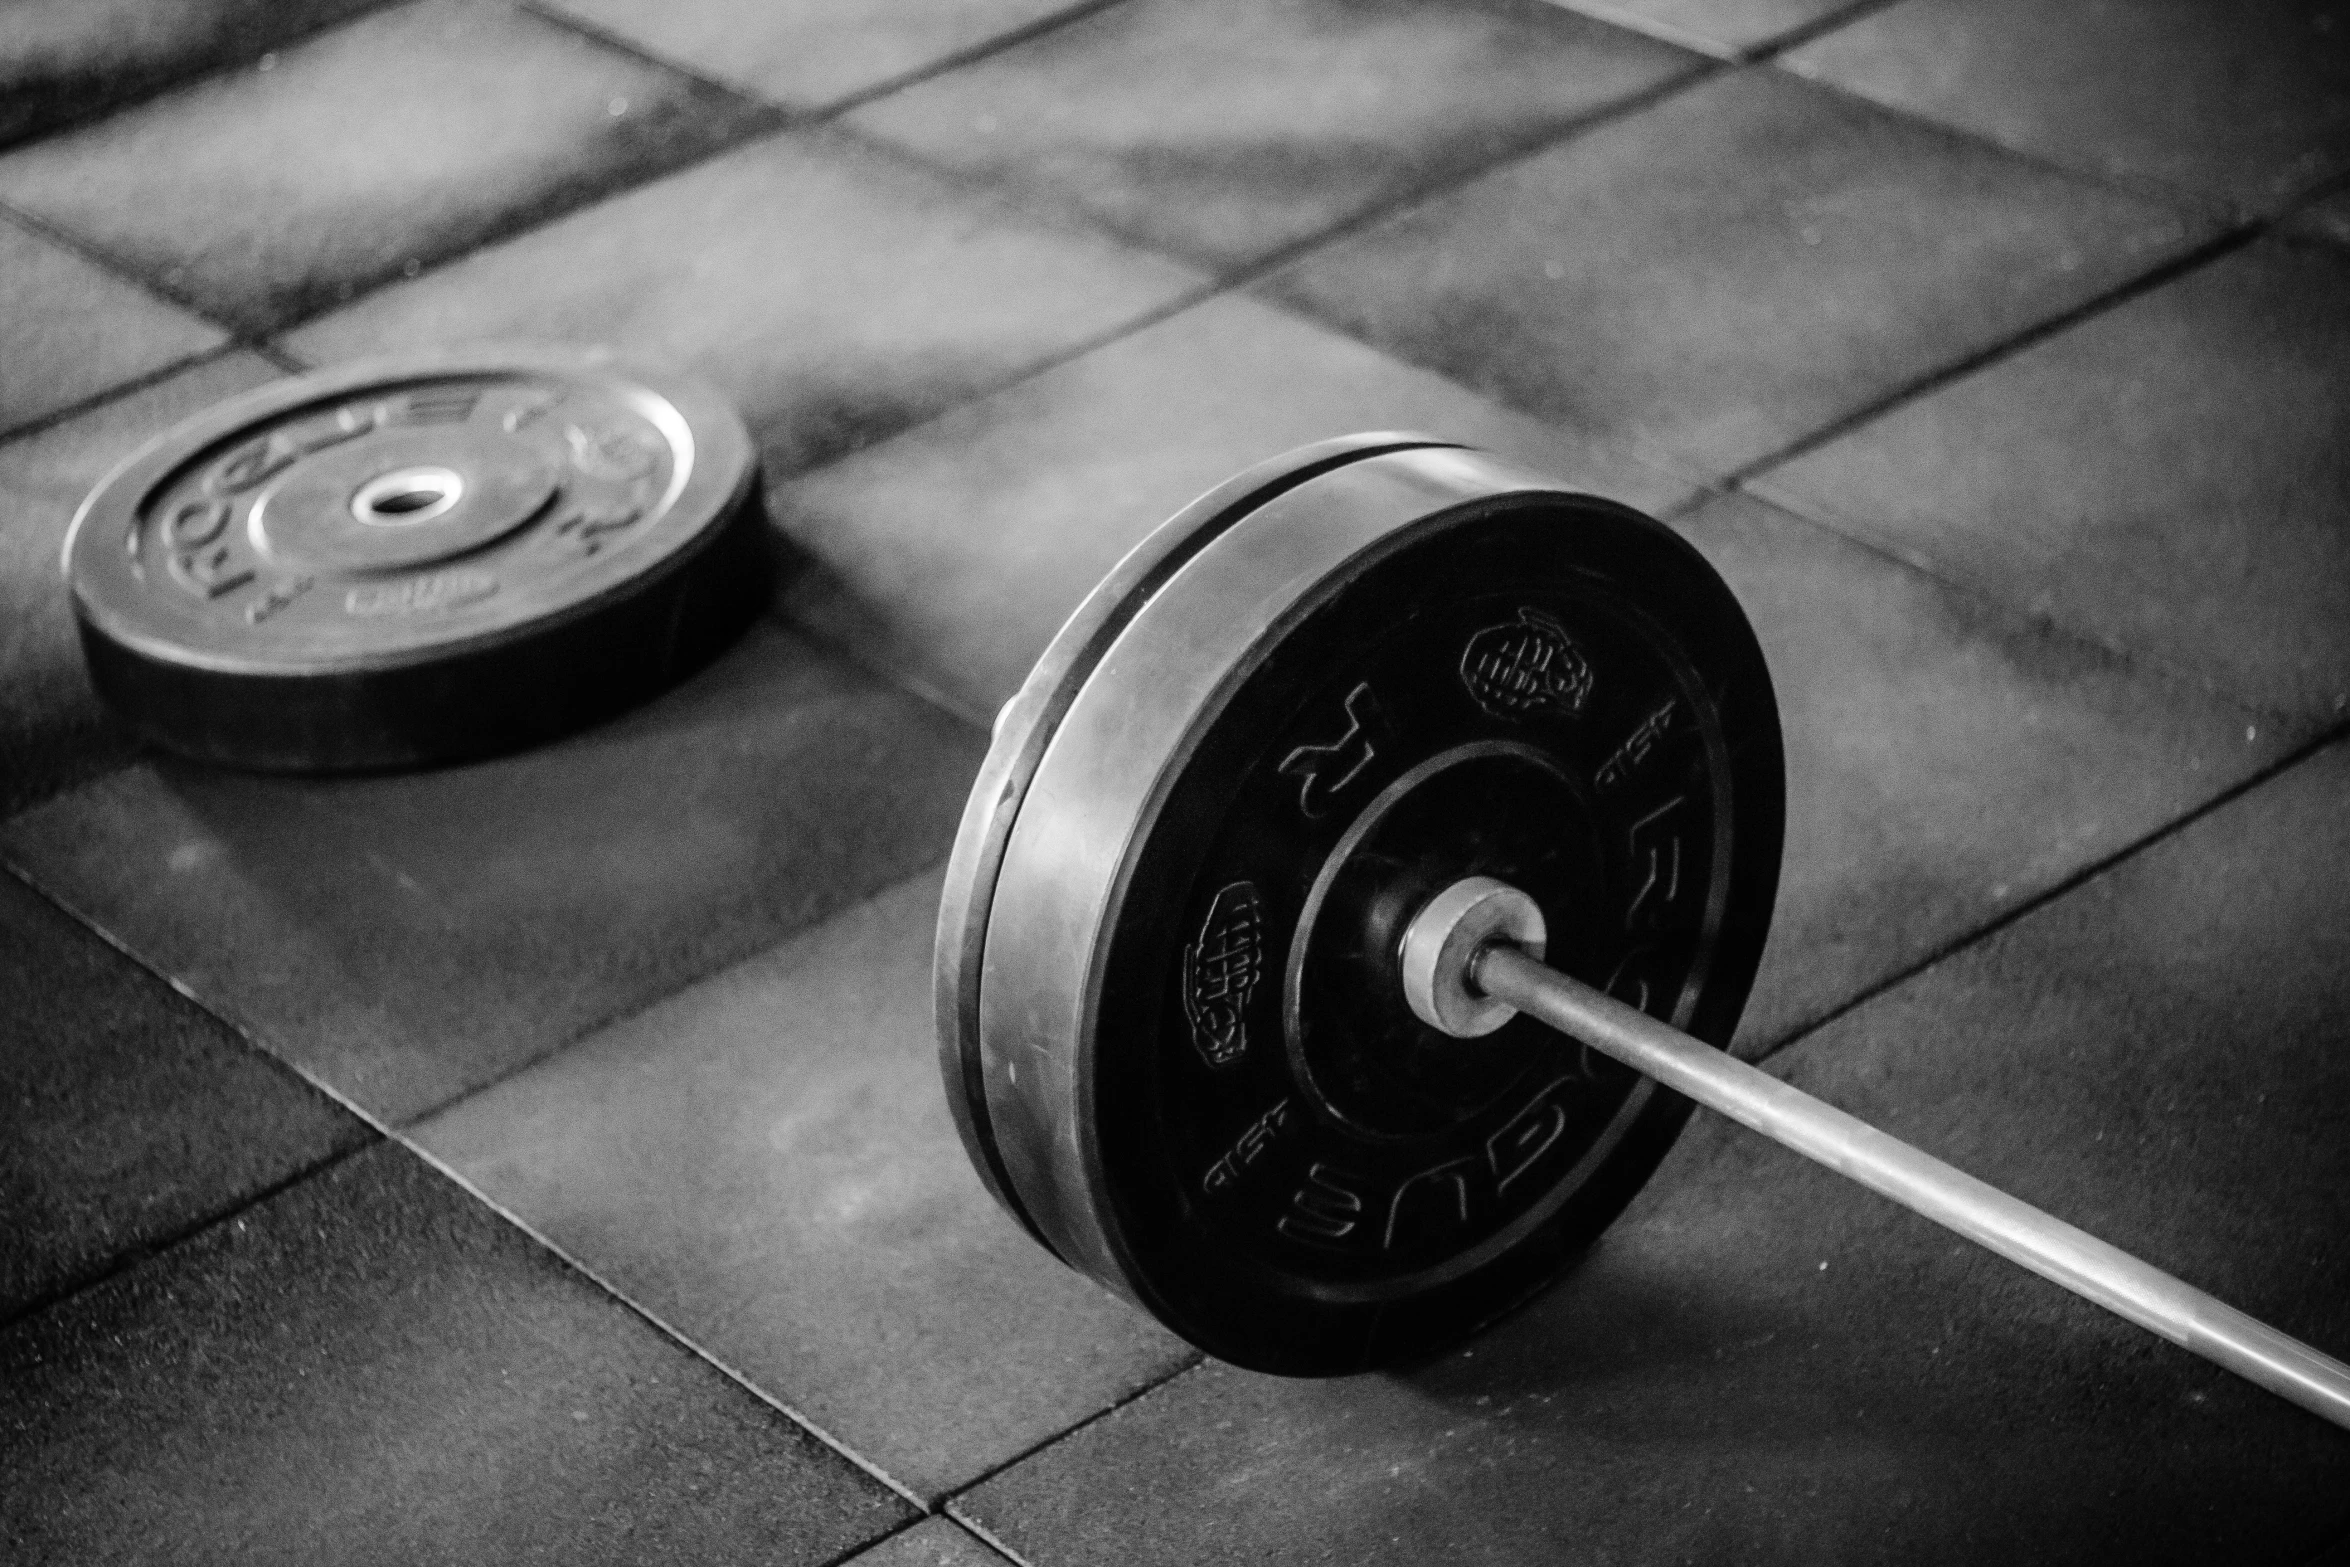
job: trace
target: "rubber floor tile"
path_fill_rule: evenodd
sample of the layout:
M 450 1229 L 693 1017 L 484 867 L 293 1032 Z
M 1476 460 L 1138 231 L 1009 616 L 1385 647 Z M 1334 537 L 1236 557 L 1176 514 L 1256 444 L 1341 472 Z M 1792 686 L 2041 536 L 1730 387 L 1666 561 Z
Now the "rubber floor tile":
M 2107 0 L 2049 7 L 2030 0 L 1907 0 L 1824 36 L 1786 56 L 1791 68 L 2062 163 L 2126 179 L 2145 179 L 2245 208 L 2264 209 L 2350 166 L 2350 5 L 2340 0 L 2242 0 L 2217 7 L 2198 0 Z
M 1742 57 L 1802 29 L 1816 27 L 1854 8 L 1854 0 L 1554 0 L 1573 9 L 1726 57 Z
M 1185 1363 L 1192 1351 L 1129 1307 L 1059 1265 L 985 1195 L 946 1114 L 933 1040 L 930 963 L 940 879 L 926 874 L 424 1122 L 418 1140 L 479 1190 L 682 1335 L 917 1493 L 932 1497 L 971 1481 Z
M 947 1518 L 933 1517 L 864 1551 L 853 1559 L 860 1567 L 1003 1567 L 1006 1559 Z
M 164 1560 L 240 1564 L 712 1561 L 826 1563 L 905 1520 L 907 1505 L 775 1411 L 649 1325 L 402 1150 L 387 1145 L 354 1157 L 152 1262 L 0 1335 L 0 1368 L 11 1394 L 0 1432 L 0 1535 L 19 1562 Z
M 1712 475 L 1740 468 L 1908 384 L 2147 269 L 2188 239 L 2188 220 L 2146 202 L 2092 188 L 1771 72 L 1745 71 L 1701 86 L 1448 194 L 1313 256 L 1259 286 L 1408 359 L 1440 370 L 1536 415 L 1565 420 L 1640 450 L 1662 449 Z
M 565 0 L 550 8 L 612 33 L 653 54 L 797 111 L 815 112 L 958 58 L 1004 35 L 1083 8 L 1082 0 L 936 0 L 876 6 L 868 0 L 807 0 L 785 7 L 754 0 L 673 0 L 651 7 L 634 0 Z
M 5 279 L 9 308 L 0 318 L 0 434 L 99 394 L 114 386 L 222 344 L 227 334 L 62 248 L 0 218 L 0 279 Z
M 609 343 L 698 370 L 733 398 L 759 437 L 770 482 L 985 391 L 1167 305 L 1199 284 L 1190 274 L 1092 237 L 1048 229 L 846 138 L 816 131 L 772 139 L 587 210 L 325 320 L 289 340 L 294 352 L 316 363 L 411 343 L 498 336 Z
M 760 111 L 727 95 L 524 13 L 468 0 L 427 0 L 380 13 L 92 125 L 0 156 L 0 198 L 98 246 L 166 290 L 250 331 L 269 330 L 588 196 L 700 157 L 754 124 Z
M 2189 684 L 2163 679 L 1974 594 L 1955 589 L 1746 496 L 1725 497 L 1690 516 L 1683 529 L 1727 579 L 1756 628 L 1770 666 L 1787 745 L 1788 833 L 1773 931 L 1739 1037 L 1742 1050 L 1766 1047 L 2072 875 L 2137 841 L 2280 757 L 2300 734 Z
M 2350 390 L 2350 256 L 2322 244 L 2262 242 L 2175 280 L 1893 412 L 1762 477 L 1758 489 L 1838 527 L 1942 564 L 2026 608 L 2255 702 L 2328 720 L 2350 706 L 2350 447 L 2342 440 Z
M 1658 512 L 1686 501 L 1695 486 L 1559 426 L 1543 426 L 1341 336 L 1244 298 L 1221 296 L 875 447 L 805 475 L 777 493 L 776 515 L 810 561 L 784 594 L 791 615 L 985 722 L 1014 690 L 1063 620 L 1126 550 L 1193 498 L 1244 468 L 1296 445 L 1366 429 L 1410 429 L 1491 449 L 1567 483 Z
M 135 742 L 106 715 L 89 683 L 61 565 L 62 546 L 75 511 L 100 478 L 140 445 L 202 408 L 273 379 L 279 372 L 253 355 L 232 352 L 0 446 L 0 815 L 129 758 Z
M 1138 0 L 1100 11 L 852 112 L 850 123 L 915 149 L 929 160 L 1071 203 L 1118 232 L 1216 268 L 1246 264 L 1444 177 L 1553 138 L 1597 110 L 1656 86 L 1698 64 L 1685 53 L 1531 0 L 1483 0 L 1450 6 L 1413 0 Z
M 97 113 L 175 80 L 259 55 L 381 3 L 377 0 L 193 0 L 160 7 L 140 0 L 22 0 L 0 12 L 0 146 Z
M 0 851 L 32 880 L 277 1052 L 389 1123 L 408 1119 L 755 950 L 943 856 L 978 756 L 971 732 L 766 623 L 684 686 L 618 720 L 549 746 L 472 766 L 331 781 L 244 776 L 166 760 L 126 770 L 19 816 L 0 831 Z
M 0 877 L 0 1136 L 0 1321 L 107 1268 L 123 1256 L 161 1244 L 370 1136 L 364 1125 L 14 880 Z
M 1400 1373 L 1301 1384 L 1210 1365 L 1172 1381 L 957 1500 L 956 1509 L 1038 1567 L 1099 1560 L 1201 1564 L 1283 1558 L 1352 1561 L 2298 1563 L 2339 1533 L 2350 1510 L 2350 1436 L 1724 1121 L 1701 1115 L 1654 1180 L 1580 1266 L 1535 1303 L 1456 1353 Z M 1797 1083 L 2335 1353 L 2350 1348 L 2350 1146 L 2338 1135 L 2350 1088 L 2339 1031 L 2350 987 L 2350 755 L 2335 747 L 1854 1013 L 1772 1065 Z

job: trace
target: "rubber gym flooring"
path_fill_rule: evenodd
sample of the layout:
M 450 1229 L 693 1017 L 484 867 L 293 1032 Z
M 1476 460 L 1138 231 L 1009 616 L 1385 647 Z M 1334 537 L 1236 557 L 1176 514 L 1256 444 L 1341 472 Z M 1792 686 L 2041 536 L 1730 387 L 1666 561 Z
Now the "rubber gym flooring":
M 1830 1562 L 2350 1562 L 2350 1437 L 1782 1152 L 1703 1116 L 1591 1255 L 1536 1302 L 1436 1362 L 1328 1383 L 1272 1380 L 1211 1363 L 1047 1258 L 988 1203 L 953 1137 L 933 1071 L 927 967 L 941 863 L 992 712 L 1085 589 L 1154 522 L 1231 471 L 1296 443 L 1360 428 L 1417 428 L 1484 445 L 1668 517 L 1724 571 L 1759 626 L 1788 724 L 1791 821 L 1776 930 L 1739 1045 L 1774 1071 L 2340 1355 L 2350 1348 L 2350 7 L 2339 3 L 1371 0 L 540 0 L 30 1 L 0 21 L 0 1219 L 0 1558 L 44 1562 Z M 473 767 L 319 783 L 212 772 L 138 749 L 89 693 L 55 562 L 75 502 L 128 449 L 194 409 L 289 372 L 383 350 L 492 337 L 610 343 L 698 371 L 736 399 L 758 436 L 788 569 L 771 616 L 675 692 L 573 739 Z

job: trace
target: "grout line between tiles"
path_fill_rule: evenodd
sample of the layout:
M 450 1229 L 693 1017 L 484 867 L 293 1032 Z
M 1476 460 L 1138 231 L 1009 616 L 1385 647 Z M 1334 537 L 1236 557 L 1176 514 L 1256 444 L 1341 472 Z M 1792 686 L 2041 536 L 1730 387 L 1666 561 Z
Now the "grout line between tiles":
M 1964 931 L 1900 969 L 1861 988 L 1810 1021 L 1800 1024 L 1749 1059 L 1756 1066 L 1809 1043 L 1838 1021 L 1939 964 L 1993 938 L 2088 883 L 2174 837 L 2242 797 L 2350 737 L 2350 721 L 2341 721 L 2122 847 L 2078 867 L 2055 882 L 1981 924 Z
M 265 47 L 180 74 L 168 74 L 122 98 L 103 101 L 87 113 L 78 113 L 44 126 L 26 136 L 0 144 L 0 156 L 71 134 L 186 88 L 229 75 L 271 55 L 342 28 L 380 12 L 398 9 L 421 0 L 377 0 L 357 7 L 351 12 L 269 41 Z
M 259 1031 L 233 1012 L 205 996 L 137 950 L 18 863 L 0 856 L 0 874 L 9 874 L 51 906 L 221 1026 L 235 1034 L 240 1041 L 271 1064 L 290 1073 L 366 1125 L 381 1139 L 396 1140 L 398 1131 L 391 1123 L 303 1064 L 290 1059 L 262 1043 Z
M 373 1130 L 347 1147 L 327 1154 L 235 1200 L 159 1236 L 136 1243 L 108 1256 L 101 1266 L 22 1303 L 0 1316 L 0 1332 L 93 1290 L 211 1230 L 233 1221 L 297 1186 L 384 1142 L 382 1134 Z
M 273 1188 L 273 1194 L 380 1143 L 393 1143 L 419 1158 L 667 1338 L 794 1422 L 925 1515 L 934 1510 L 916 1493 L 792 1406 L 772 1395 L 551 1240 L 407 1134 L 310 1071 L 260 1043 L 256 1033 L 162 970 L 12 862 L 0 860 L 0 873 L 10 874 L 45 900 L 236 1035 L 246 1046 L 295 1074 L 371 1128 L 378 1135 Z M 251 1207 L 249 1202 L 176 1238 L 174 1246 Z M 143 1261 L 169 1248 L 158 1247 L 137 1260 Z
M 148 960 L 14 863 L 0 859 L 0 869 L 204 1013 L 269 1062 L 292 1073 L 351 1114 L 375 1134 L 168 1238 L 112 1260 L 104 1273 L 47 1296 L 0 1321 L 0 1330 L 98 1285 L 381 1143 L 394 1143 L 421 1160 L 659 1332 L 780 1413 L 919 1510 L 916 1519 L 942 1512 L 946 1503 L 1203 1364 L 1206 1357 L 1196 1354 L 951 1490 L 934 1505 L 800 1410 L 763 1388 L 536 1228 L 410 1135 L 412 1128 L 527 1068 L 528 1064 L 398 1124 L 390 1123 L 314 1073 L 261 1044 L 257 1033 Z M 800 928 L 760 951 L 769 951 L 816 926 L 876 900 L 935 870 L 936 861 Z M 591 1029 L 528 1063 L 536 1064 L 597 1030 Z M 622 1015 L 634 1015 L 659 1004 L 657 999 Z M 886 1534 L 855 1548 L 863 1551 Z M 706 980 L 731 964 L 699 977 Z
M 617 30 L 571 12 L 558 0 L 511 0 L 519 10 L 646 64 L 697 82 L 704 87 L 788 114 L 792 128 L 823 122 L 873 100 L 910 87 L 1113 6 L 1126 0 L 1080 0 L 1060 11 L 1024 23 L 821 104 L 807 108 L 770 96 L 752 85 L 713 75 Z
M 1989 133 L 1900 104 L 1879 100 L 1833 79 L 1805 72 L 1779 59 L 1776 52 L 1757 62 L 1785 79 L 1815 90 L 1824 96 L 1966 146 L 1995 153 L 2005 159 L 2070 182 L 2089 185 L 2126 198 L 2175 210 L 2223 227 L 2255 219 L 2259 214 L 2234 202 L 2154 178 L 2064 162 L 2046 153 L 1999 139 Z
M 1610 3 L 1606 0 L 1544 0 L 1555 8 L 1735 65 L 1753 63 L 1771 57 L 1839 29 L 1873 11 L 1887 8 L 1899 0 L 1853 0 L 1818 17 L 1745 45 L 1733 45 L 1675 26 L 1667 21 L 1645 15 L 1630 6 Z
M 1142 1383 L 1098 1409 L 944 1493 L 941 1500 L 942 1510 L 979 1487 L 1091 1426 L 1207 1364 L 1207 1356 L 1195 1350 L 1167 1371 Z M 967 1521 L 958 1513 L 954 1513 L 958 1522 Z
M 1028 1558 L 984 1525 L 957 1509 L 950 1502 L 943 1513 L 951 1522 L 964 1529 L 1017 1567 L 1035 1567 Z
M 1741 487 L 1905 405 L 2032 348 L 2106 312 L 2117 309 L 2250 244 L 2265 230 L 2265 225 L 2247 224 L 2225 230 L 2166 258 L 2146 270 L 2017 331 L 1995 343 L 1974 349 L 1938 366 L 1758 458 L 1754 458 L 1724 474 L 1718 482 L 1725 487 Z
M 2092 653 L 2117 670 L 2208 699 L 2262 721 L 2288 726 L 2324 722 L 2310 712 L 2236 691 L 2203 670 L 2171 662 L 2167 657 L 2112 640 L 2006 597 L 1993 586 L 1925 552 L 1908 550 L 1835 517 L 1821 514 L 1800 499 L 1778 491 L 1741 484 L 1708 497 L 1717 500 L 1740 496 L 1775 510 L 1793 522 L 1847 545 L 2031 629 L 2036 635 L 2061 641 Z M 1696 519 L 1684 512 L 1679 531 L 1689 532 Z
M 752 1381 L 746 1374 L 694 1340 L 496 1199 L 451 1165 L 406 1135 L 395 1131 L 393 1139 L 576 1272 L 682 1348 L 707 1363 L 763 1403 L 779 1412 L 926 1516 L 934 1510 L 921 1495 L 801 1411 Z
M 409 272 L 403 269 L 360 282 L 347 294 L 288 311 L 262 307 L 251 321 L 225 317 L 110 253 L 105 247 L 59 225 L 0 202 L 0 212 L 97 266 L 228 334 L 235 345 L 250 348 L 287 369 L 305 369 L 303 362 L 277 346 L 275 341 L 383 291 L 438 272 L 473 255 L 796 128 L 800 123 L 785 109 L 649 55 L 594 28 L 552 16 L 518 0 L 510 9 L 533 23 L 678 78 L 719 101 L 703 106 L 714 133 L 709 145 L 676 162 L 653 161 L 636 168 L 609 171 L 600 182 L 568 195 L 559 186 L 537 202 L 523 202 L 492 214 L 492 222 L 469 241 Z
M 1006 50 L 1123 4 L 1127 0 L 1080 0 L 1064 9 L 1016 27 L 833 101 L 818 112 L 827 119 L 843 115 L 878 99 L 912 87 L 999 52 Z
M 944 853 L 910 871 L 797 925 L 781 931 L 760 946 L 696 972 L 649 998 L 623 1003 L 493 1077 L 459 1091 L 390 1125 L 397 1134 L 411 1131 L 536 1068 L 597 1035 L 653 1011 L 701 985 L 762 958 L 935 872 L 947 860 Z
M 241 352 L 258 353 L 258 349 L 229 340 L 215 347 L 161 365 L 115 383 L 64 406 L 0 432 L 0 451 L 160 384 L 176 376 L 197 370 Z
M 843 1567 L 938 1515 L 926 1512 L 918 1512 L 913 1515 L 852 1546 L 847 1547 L 841 1552 L 818 1563 L 813 1567 Z
M 1849 3 L 1751 46 L 1736 57 L 1743 63 L 1758 63 L 1775 59 L 1788 52 L 1848 26 L 1876 12 L 1889 9 L 1901 0 L 1854 0 Z
M 222 348 L 248 346 L 253 336 L 236 323 L 219 316 L 188 295 L 126 263 L 104 248 L 67 228 L 5 200 L 0 200 L 0 218 L 76 257 L 92 267 L 191 318 L 224 334 L 228 340 Z

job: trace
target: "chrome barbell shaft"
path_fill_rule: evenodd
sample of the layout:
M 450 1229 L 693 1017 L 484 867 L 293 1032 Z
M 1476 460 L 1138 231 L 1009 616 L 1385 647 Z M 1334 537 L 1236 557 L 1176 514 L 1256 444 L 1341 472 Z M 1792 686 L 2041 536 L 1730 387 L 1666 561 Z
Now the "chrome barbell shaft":
M 2345 1428 L 2350 1428 L 2350 1367 L 2113 1246 L 1923 1152 L 1816 1098 L 1555 970 L 1500 937 L 1467 956 L 1468 988 L 1506 1004 L 2105 1308 Z

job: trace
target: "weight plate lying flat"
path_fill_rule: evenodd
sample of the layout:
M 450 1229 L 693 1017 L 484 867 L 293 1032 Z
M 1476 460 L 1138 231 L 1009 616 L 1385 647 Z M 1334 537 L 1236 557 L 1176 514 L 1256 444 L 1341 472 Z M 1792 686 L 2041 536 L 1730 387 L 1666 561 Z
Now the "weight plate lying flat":
M 271 769 L 320 770 L 414 765 L 494 752 L 554 736 L 650 695 L 724 645 L 763 600 L 764 536 L 753 448 L 738 416 L 711 390 L 589 353 L 514 349 L 383 358 L 270 386 L 207 411 L 136 452 L 85 500 L 66 543 L 65 564 L 93 680 L 103 697 L 155 742 L 203 759 Z
M 1164 529 L 1085 606 L 1006 715 L 951 863 L 938 951 L 949 1096 L 990 1186 L 1056 1253 L 1221 1358 L 1269 1371 L 1330 1374 L 1425 1352 L 1470 1330 L 1544 1283 L 1622 1208 L 1678 1132 L 1687 1103 L 1593 1053 L 1564 1055 L 1525 1018 L 1471 1042 L 1445 1038 L 1410 1015 L 1397 966 L 1401 931 L 1425 899 L 1467 875 L 1494 875 L 1535 897 L 1555 964 L 1717 1044 L 1728 1041 L 1759 957 L 1776 883 L 1783 805 L 1779 732 L 1766 669 L 1735 599 L 1693 549 L 1656 522 L 1471 452 L 1385 436 L 1323 447 L 1243 477 Z

